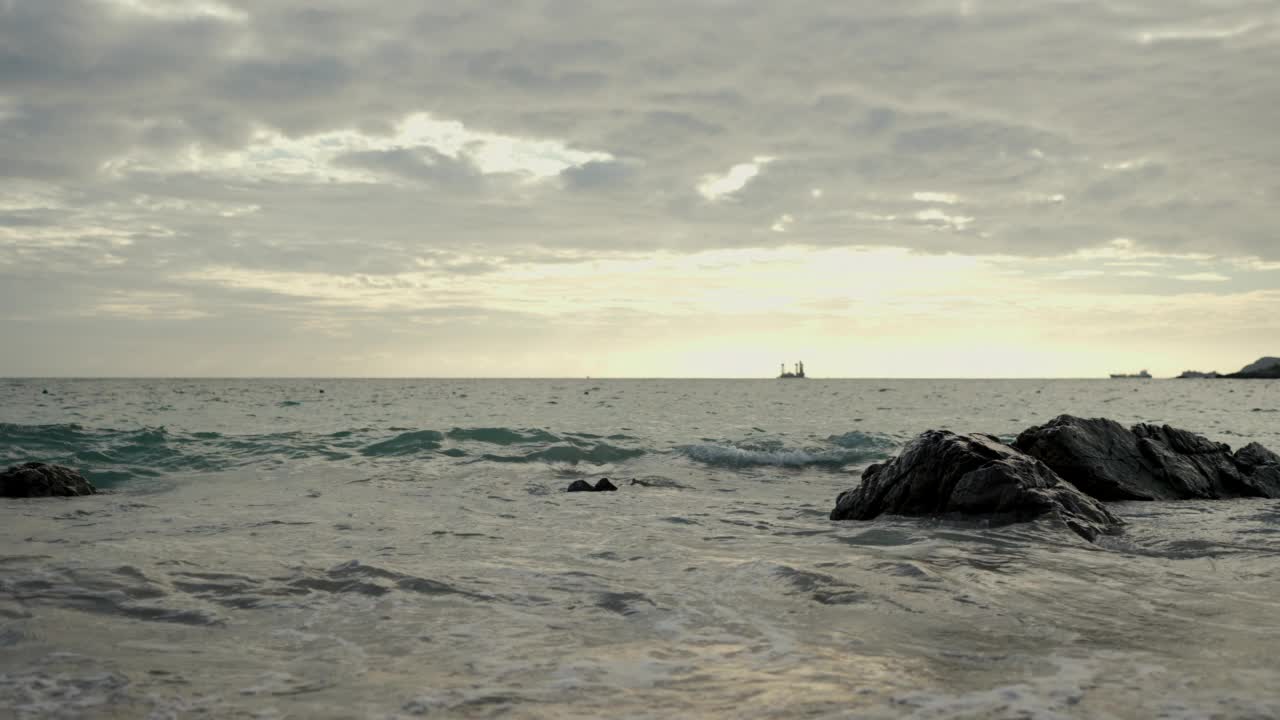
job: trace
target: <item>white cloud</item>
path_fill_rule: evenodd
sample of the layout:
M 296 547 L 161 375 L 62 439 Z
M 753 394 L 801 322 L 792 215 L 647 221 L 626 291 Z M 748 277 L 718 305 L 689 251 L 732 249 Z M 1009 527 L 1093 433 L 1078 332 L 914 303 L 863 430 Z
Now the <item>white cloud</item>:
M 915 192 L 912 197 L 917 201 L 930 203 L 957 204 L 960 200 L 959 196 L 953 193 L 935 192 Z
M 795 219 L 791 214 L 782 214 L 771 226 L 771 231 L 782 233 L 787 232 L 792 224 L 794 223 Z
M 1175 276 L 1175 279 L 1190 282 L 1207 282 L 1211 283 L 1228 282 L 1232 278 L 1215 272 L 1203 272 L 1199 273 L 1184 274 Z
M 1069 260 L 1109 260 L 1109 266 L 1124 263 L 1131 265 L 1144 265 L 1148 263 L 1161 264 L 1170 260 L 1193 261 L 1206 261 L 1214 259 L 1213 255 L 1202 253 L 1168 253 L 1148 248 L 1129 238 L 1117 238 L 1104 245 L 1082 249 L 1070 255 Z
M 429 150 L 452 159 L 464 159 L 484 174 L 511 173 L 533 180 L 555 177 L 568 168 L 613 158 L 607 153 L 572 149 L 564 141 L 513 136 L 472 130 L 459 121 L 438 120 L 427 113 L 414 113 L 399 121 L 390 135 L 376 135 L 348 129 L 323 132 L 294 138 L 273 130 L 259 130 L 244 150 L 224 152 L 193 144 L 182 153 L 159 156 L 145 153 L 117 158 L 104 165 L 106 174 L 121 177 L 133 172 L 187 172 L 231 176 L 248 180 L 283 179 L 307 182 L 330 182 L 377 183 L 388 179 L 368 168 L 340 165 L 335 161 L 355 153 Z
M 1141 44 L 1147 45 L 1164 42 L 1181 41 L 1223 40 L 1243 35 L 1251 32 L 1262 26 L 1262 22 L 1250 21 L 1235 26 L 1227 27 L 1197 27 L 1165 28 L 1140 32 L 1136 37 Z
M 704 175 L 697 187 L 698 192 L 709 201 L 718 201 L 740 190 L 761 172 L 762 168 L 775 158 L 766 156 L 757 156 L 750 162 L 736 164 L 723 174 L 712 174 Z
M 1147 158 L 1139 158 L 1135 159 L 1115 162 L 1109 162 L 1102 165 L 1103 169 L 1115 172 L 1121 172 L 1139 169 L 1150 165 L 1152 161 Z
M 211 18 L 231 22 L 242 23 L 248 21 L 249 15 L 242 10 L 213 0 L 96 0 L 109 6 L 123 10 L 157 18 L 171 20 L 176 19 Z
M 1280 262 L 1269 261 L 1265 261 L 1258 258 L 1240 258 L 1233 260 L 1232 264 L 1239 269 L 1248 271 L 1259 272 L 1280 271 Z
M 965 230 L 975 219 L 974 217 L 959 215 L 949 215 L 941 210 L 934 208 L 916 212 L 914 216 L 917 221 L 928 225 L 960 231 Z

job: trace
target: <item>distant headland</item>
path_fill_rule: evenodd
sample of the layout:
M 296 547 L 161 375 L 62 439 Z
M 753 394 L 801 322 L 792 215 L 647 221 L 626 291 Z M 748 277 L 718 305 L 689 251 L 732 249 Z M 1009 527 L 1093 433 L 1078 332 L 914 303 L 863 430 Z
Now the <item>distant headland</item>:
M 1226 374 L 1221 374 L 1215 371 L 1211 372 L 1204 372 L 1189 370 L 1179 375 L 1177 379 L 1280 379 L 1280 357 L 1266 356 L 1246 366 L 1236 373 Z

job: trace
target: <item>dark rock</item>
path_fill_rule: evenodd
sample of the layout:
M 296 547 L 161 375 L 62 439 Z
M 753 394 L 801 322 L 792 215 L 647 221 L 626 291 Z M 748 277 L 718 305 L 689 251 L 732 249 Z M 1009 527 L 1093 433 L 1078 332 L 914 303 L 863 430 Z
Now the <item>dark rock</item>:
M 1243 447 L 1235 453 L 1235 460 L 1237 465 L 1243 468 L 1250 468 L 1267 465 L 1280 465 L 1280 456 L 1256 442 Z
M 873 465 L 864 472 L 861 486 L 840 494 L 831 520 L 868 520 L 883 514 L 916 516 L 977 517 L 999 524 L 1029 521 L 1047 515 L 1055 516 L 1074 531 L 1090 541 L 1100 534 L 1118 531 L 1122 522 L 1102 505 L 1075 489 L 1042 463 L 987 435 L 963 435 L 935 430 L 924 433 L 909 443 L 899 456 L 883 464 Z
M 1144 500 L 1210 499 L 1253 496 L 1280 497 L 1267 488 L 1267 484 L 1250 481 L 1228 446 L 1210 441 L 1202 436 L 1167 426 L 1140 425 L 1128 430 L 1115 421 L 1100 418 L 1086 419 L 1063 415 L 1046 424 L 1025 430 L 1014 443 L 1016 448 L 1042 461 L 1063 478 L 1091 497 L 1105 501 Z
M 1157 479 L 1164 479 L 1179 498 L 1226 498 L 1254 495 L 1245 487 L 1229 446 L 1211 441 L 1200 435 L 1167 426 L 1140 424 L 1131 429 L 1138 439 L 1139 447 Z
M 78 472 L 64 466 L 33 462 L 11 467 L 0 473 L 0 497 L 22 498 L 89 495 L 97 492 L 93 485 Z
M 1144 472 L 1141 453 L 1138 449 L 1136 436 L 1117 422 L 1106 419 L 1084 419 L 1063 415 L 1044 425 L 1030 428 L 1022 432 L 1014 443 L 1014 447 L 1042 461 L 1063 478 L 1091 497 L 1106 501 L 1163 498 L 1164 494 L 1158 484 Z
M 1280 456 L 1257 443 L 1252 443 L 1237 451 L 1234 457 L 1237 466 L 1240 470 L 1244 484 L 1256 492 L 1259 497 L 1280 498 Z
M 588 482 L 584 480 L 576 480 L 567 488 L 567 492 L 592 492 L 615 491 L 619 489 L 611 483 L 608 478 L 601 478 L 594 487 Z

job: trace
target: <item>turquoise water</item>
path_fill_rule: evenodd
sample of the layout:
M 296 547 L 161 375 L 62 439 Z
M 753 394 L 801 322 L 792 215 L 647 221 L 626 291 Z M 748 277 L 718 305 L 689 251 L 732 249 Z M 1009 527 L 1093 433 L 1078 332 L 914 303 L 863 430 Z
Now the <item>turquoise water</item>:
M 0 380 L 0 464 L 40 459 L 76 466 L 109 493 L 75 500 L 0 501 L 0 704 L 23 717 L 598 717 L 903 717 L 1263 717 L 1280 715 L 1280 669 L 1272 657 L 1280 626 L 1280 502 L 1259 500 L 1119 505 L 1127 533 L 1099 548 L 1043 523 L 999 529 L 901 519 L 836 524 L 826 519 L 837 493 L 857 483 L 860 471 L 928 427 L 1010 435 L 1062 412 L 1183 426 L 1236 447 L 1254 441 L 1280 450 L 1280 383 L 1265 381 L 810 381 L 662 380 Z M 614 478 L 619 493 L 583 495 L 560 492 L 574 479 Z

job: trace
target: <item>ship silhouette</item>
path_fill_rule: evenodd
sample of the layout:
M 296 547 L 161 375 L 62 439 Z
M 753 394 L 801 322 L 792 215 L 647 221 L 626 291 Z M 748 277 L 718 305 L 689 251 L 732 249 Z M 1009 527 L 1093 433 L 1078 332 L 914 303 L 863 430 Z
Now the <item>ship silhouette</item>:
M 1114 373 L 1109 376 L 1113 379 L 1151 379 L 1152 375 L 1145 369 L 1136 374 L 1132 374 Z
M 781 372 L 778 378 L 781 379 L 805 379 L 804 365 L 803 362 L 798 362 L 794 367 L 794 372 L 790 372 L 786 370 L 785 363 L 781 364 Z

